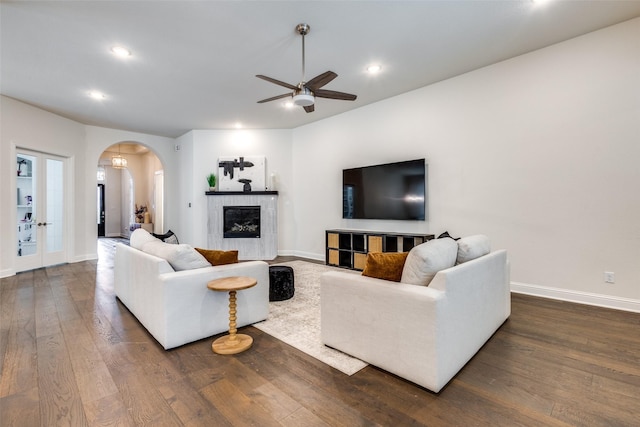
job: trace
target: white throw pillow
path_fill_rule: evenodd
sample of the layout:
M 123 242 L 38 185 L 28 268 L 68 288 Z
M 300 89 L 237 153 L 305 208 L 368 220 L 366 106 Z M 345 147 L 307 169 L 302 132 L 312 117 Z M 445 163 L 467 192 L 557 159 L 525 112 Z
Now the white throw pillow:
M 428 286 L 435 275 L 438 271 L 455 266 L 458 247 L 457 242 L 450 238 L 443 238 L 430 240 L 411 249 L 406 259 L 402 275 L 401 282 L 409 284 Z
M 485 235 L 474 235 L 466 237 L 458 239 L 457 265 L 474 259 L 487 254 L 490 252 L 490 243 L 489 238 Z
M 156 239 L 156 242 L 152 241 L 145 244 L 142 249 L 145 252 L 164 259 L 170 264 L 175 271 L 187 270 L 212 266 L 204 257 L 188 244 L 169 244 Z
M 156 241 L 161 241 L 155 237 L 151 233 L 141 228 L 137 228 L 139 229 L 134 230 L 130 236 L 130 246 L 135 249 L 142 250 L 142 248 L 146 243 Z

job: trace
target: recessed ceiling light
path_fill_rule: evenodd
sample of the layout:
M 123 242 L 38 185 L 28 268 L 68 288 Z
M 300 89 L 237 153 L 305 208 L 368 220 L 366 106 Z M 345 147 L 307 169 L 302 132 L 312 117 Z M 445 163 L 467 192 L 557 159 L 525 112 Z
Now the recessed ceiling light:
M 115 46 L 111 48 L 111 52 L 117 56 L 123 58 L 125 58 L 131 56 L 131 52 L 127 49 L 121 46 Z
M 106 98 L 106 95 L 101 92 L 97 91 L 91 91 L 90 93 L 89 91 L 89 96 L 94 99 L 98 100 L 102 100 Z
M 367 67 L 367 72 L 374 74 L 380 72 L 382 68 L 381 65 L 377 64 L 372 64 Z

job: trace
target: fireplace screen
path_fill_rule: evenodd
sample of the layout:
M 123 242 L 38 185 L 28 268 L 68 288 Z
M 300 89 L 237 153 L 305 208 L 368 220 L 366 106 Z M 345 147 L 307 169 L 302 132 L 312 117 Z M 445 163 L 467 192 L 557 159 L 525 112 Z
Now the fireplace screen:
M 224 238 L 260 238 L 260 206 L 223 206 L 223 220 L 224 224 L 223 235 Z

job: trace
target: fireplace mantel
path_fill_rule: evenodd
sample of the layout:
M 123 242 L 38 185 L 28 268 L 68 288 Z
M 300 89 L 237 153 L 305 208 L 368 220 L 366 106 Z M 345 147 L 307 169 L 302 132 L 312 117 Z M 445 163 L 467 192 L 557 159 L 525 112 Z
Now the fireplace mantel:
M 217 196 L 240 195 L 278 195 L 278 191 L 253 191 L 249 192 L 237 191 L 207 191 L 204 193 L 208 196 Z
M 208 213 L 207 236 L 207 245 L 208 249 L 231 250 L 238 250 L 238 256 L 240 260 L 273 260 L 277 255 L 278 246 L 277 227 L 277 211 L 278 191 L 227 192 L 207 191 L 205 195 L 214 197 L 207 197 Z M 260 237 L 237 238 L 224 238 L 224 206 L 260 206 Z

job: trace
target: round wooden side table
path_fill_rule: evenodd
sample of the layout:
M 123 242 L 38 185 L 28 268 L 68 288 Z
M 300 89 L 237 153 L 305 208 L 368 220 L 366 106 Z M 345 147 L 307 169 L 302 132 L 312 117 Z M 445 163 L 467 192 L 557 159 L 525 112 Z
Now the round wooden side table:
M 236 295 L 236 291 L 251 288 L 257 284 L 257 279 L 251 277 L 241 276 L 233 276 L 213 280 L 207 283 L 207 288 L 214 291 L 229 292 L 229 334 L 218 338 L 212 344 L 212 351 L 218 354 L 236 354 L 246 350 L 251 347 L 253 340 L 251 336 L 244 334 L 237 334 L 236 323 L 237 318 Z

